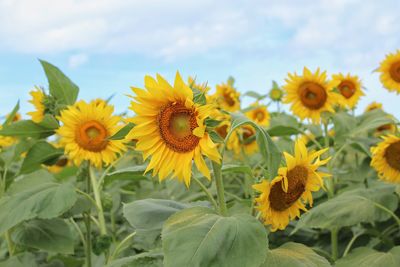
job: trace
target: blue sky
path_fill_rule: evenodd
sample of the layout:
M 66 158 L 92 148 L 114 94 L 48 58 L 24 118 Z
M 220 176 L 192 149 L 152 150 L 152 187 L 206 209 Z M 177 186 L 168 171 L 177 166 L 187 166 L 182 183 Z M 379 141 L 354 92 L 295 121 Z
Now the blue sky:
M 400 113 L 400 96 L 383 89 L 379 81 L 379 75 L 371 73 L 387 53 L 400 49 L 400 0 L 372 0 L 286 1 L 280 0 L 254 1 L 173 1 L 85 0 L 81 1 L 63 0 L 58 1 L 44 0 L 0 0 L 0 114 L 4 115 L 10 111 L 19 98 L 22 102 L 22 113 L 33 108 L 25 102 L 29 99 L 28 92 L 36 85 L 48 85 L 37 58 L 44 59 L 60 67 L 80 88 L 80 98 L 87 99 L 98 97 L 106 98 L 115 93 L 113 103 L 119 112 L 126 110 L 130 100 L 124 95 L 130 93 L 129 85 L 142 86 L 144 75 L 159 73 L 171 81 L 177 69 L 185 76 L 194 75 L 200 81 L 206 81 L 213 86 L 231 75 L 235 76 L 237 88 L 242 92 L 249 90 L 265 93 L 270 89 L 272 79 L 282 84 L 288 72 L 301 72 L 304 65 L 312 69 L 320 67 L 330 74 L 338 72 L 350 72 L 360 76 L 368 92 L 359 105 L 359 112 L 371 101 L 383 102 L 385 110 L 399 117 Z

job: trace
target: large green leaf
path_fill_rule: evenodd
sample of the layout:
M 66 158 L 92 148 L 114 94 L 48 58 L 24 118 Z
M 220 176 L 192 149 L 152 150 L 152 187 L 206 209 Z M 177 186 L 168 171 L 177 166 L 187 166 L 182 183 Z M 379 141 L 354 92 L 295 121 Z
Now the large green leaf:
M 58 103 L 66 105 L 70 105 L 74 104 L 77 98 L 79 92 L 79 88 L 63 73 L 59 69 L 53 65 L 43 60 L 40 60 L 40 64 L 41 63 L 47 77 L 49 84 L 49 91 L 51 96 L 55 97 Z
M 298 222 L 295 230 L 305 227 L 329 229 L 333 227 L 340 227 L 356 225 L 361 222 L 365 222 L 384 221 L 390 218 L 390 214 L 378 207 L 383 206 L 389 210 L 392 211 L 396 210 L 398 203 L 398 198 L 394 193 L 394 187 L 389 185 L 380 185 L 369 189 L 356 189 L 347 191 L 313 208 L 302 216 Z
M 170 200 L 158 199 L 145 199 L 141 200 L 134 201 L 123 206 L 123 214 L 133 228 L 140 230 L 161 230 L 163 224 L 170 216 L 179 211 L 186 208 L 190 207 L 190 205 Z
M 49 252 L 62 253 L 66 254 L 74 252 L 74 236 L 68 224 L 64 220 L 57 218 L 47 220 L 38 220 L 38 219 L 22 223 L 13 233 L 12 238 L 14 242 L 20 245 L 43 250 Z
M 37 186 L 29 190 L 23 191 L 11 196 L 3 197 L 0 201 L 0 234 L 1 234 L 23 221 L 35 218 L 49 219 L 57 217 L 65 212 L 73 206 L 77 198 L 75 191 L 72 185 L 68 184 L 46 183 Z
M 0 262 L 0 267 L 28 267 L 26 266 L 32 267 L 36 267 L 38 266 L 36 262 L 35 257 L 33 254 L 26 252 L 19 254 L 9 258 L 5 261 Z
M 162 262 L 163 256 L 162 252 L 156 251 L 155 252 L 151 251 L 150 252 L 146 252 L 132 256 L 127 257 L 116 260 L 108 264 L 107 267 L 163 267 Z
M 289 242 L 284 244 L 278 248 L 268 251 L 265 262 L 261 267 L 281 267 L 285 266 L 296 267 L 327 267 L 331 266 L 329 262 L 323 257 L 314 252 L 312 249 L 302 244 L 291 242 Z
M 267 131 L 270 136 L 282 136 L 295 135 L 301 133 L 301 131 L 297 128 L 291 126 L 277 125 L 279 126 L 275 126 L 268 129 Z
M 1 131 L 0 129 L 0 135 L 8 136 L 23 137 L 28 137 L 37 138 L 46 137 L 51 135 L 54 133 L 54 129 L 47 128 L 41 125 L 37 124 L 30 120 L 22 120 L 5 126 Z
M 335 267 L 350 267 L 357 266 L 361 267 L 365 266 L 372 267 L 396 267 L 400 266 L 400 246 L 392 248 L 389 252 L 379 252 L 371 248 L 365 247 L 358 248 L 345 257 L 337 261 Z
M 107 174 L 105 178 L 105 184 L 108 184 L 116 180 L 132 180 L 132 181 L 136 180 L 140 180 L 147 179 L 147 177 L 143 175 L 144 171 L 145 171 L 147 166 L 145 165 L 137 165 L 139 166 L 134 166 L 121 169 L 115 171 Z
M 29 173 L 34 171 L 40 168 L 41 164 L 45 163 L 49 161 L 58 159 L 59 157 L 63 155 L 63 150 L 55 147 L 47 142 L 45 141 L 39 141 L 31 147 L 26 156 L 20 169 L 20 173 Z
M 209 267 L 247 267 L 260 266 L 265 258 L 267 247 L 267 236 L 264 228 L 260 222 L 251 216 L 242 214 L 237 216 L 228 217 L 224 217 L 217 214 L 211 209 L 202 207 L 194 207 L 179 212 L 170 217 L 163 226 L 162 237 L 164 256 L 164 267 L 186 267 L 190 266 Z

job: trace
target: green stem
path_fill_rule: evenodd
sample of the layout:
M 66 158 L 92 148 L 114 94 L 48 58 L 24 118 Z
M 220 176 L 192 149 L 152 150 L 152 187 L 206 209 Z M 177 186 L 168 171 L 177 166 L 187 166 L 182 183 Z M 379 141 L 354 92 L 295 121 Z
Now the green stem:
M 110 256 L 108 260 L 108 262 L 111 262 L 114 258 L 118 256 L 120 252 L 123 247 L 130 239 L 136 235 L 136 232 L 134 232 L 132 233 L 126 237 L 118 244 L 113 252 Z
M 104 213 L 102 205 L 100 193 L 98 183 L 93 169 L 91 165 L 89 170 L 91 182 L 97 209 L 98 214 L 98 218 L 100 229 L 100 233 L 101 235 L 105 235 L 107 234 L 107 230 L 105 220 Z
M 92 267 L 91 257 L 92 251 L 91 232 L 91 227 L 90 208 L 88 211 L 83 214 L 85 226 L 86 228 L 86 237 L 85 235 L 86 240 L 85 244 L 85 248 L 86 260 L 85 258 L 86 263 L 86 267 Z M 87 195 L 89 195 L 91 190 L 90 175 L 89 175 L 86 180 L 86 190 Z
M 218 205 L 214 198 L 205 185 L 203 185 L 199 179 L 193 176 L 192 178 L 199 186 L 207 196 L 214 207 L 216 209 L 218 209 Z
M 221 165 L 213 161 L 212 162 L 213 169 L 214 173 L 214 176 L 216 184 L 218 200 L 220 210 L 220 214 L 223 216 L 227 216 L 227 210 L 224 193 L 224 188 L 221 171 Z
M 339 229 L 337 228 L 333 228 L 331 231 L 331 241 L 332 257 L 335 262 L 338 258 L 338 235 Z
M 343 254 L 343 257 L 345 257 L 349 252 L 356 239 L 363 234 L 365 233 L 363 232 L 361 232 L 355 235 L 353 235 L 352 239 L 351 239 L 346 248 Z
M 11 238 L 10 233 L 11 232 L 7 231 L 5 233 L 5 237 L 7 244 L 9 255 L 10 257 L 13 256 L 15 247 L 14 243 Z
M 84 236 L 80 228 L 73 218 L 71 217 L 69 220 L 74 227 L 78 233 L 82 243 L 85 248 L 86 246 L 86 241 Z

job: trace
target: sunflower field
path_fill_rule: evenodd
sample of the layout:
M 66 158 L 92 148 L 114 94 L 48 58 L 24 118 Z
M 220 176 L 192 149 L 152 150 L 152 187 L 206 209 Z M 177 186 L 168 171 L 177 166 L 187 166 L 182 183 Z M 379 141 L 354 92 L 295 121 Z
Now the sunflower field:
M 232 76 L 214 88 L 194 77 L 183 77 L 177 72 L 174 81 L 168 81 L 160 75 L 144 77 L 144 88 L 132 87 L 125 90 L 132 103 L 123 114 L 115 114 L 111 99 L 79 100 L 79 87 L 59 69 L 46 61 L 40 61 L 48 80 L 48 86 L 33 88 L 30 103 L 19 103 L 2 118 L 0 136 L 0 267 L 40 266 L 53 267 L 121 267 L 125 266 L 150 267 L 270 267 L 347 266 L 400 267 L 400 137 L 397 117 L 386 112 L 380 102 L 371 103 L 358 115 L 354 109 L 365 93 L 361 78 L 352 74 L 329 74 L 325 71 L 307 69 L 290 73 L 282 84 L 275 82 L 264 92 L 249 91 L 240 95 Z M 372 75 L 379 76 L 383 86 L 397 97 L 400 92 L 400 50 L 386 56 Z M 19 110 L 20 105 L 30 105 L 31 112 L 22 116 Z M 244 107 L 244 97 L 251 100 L 251 104 Z

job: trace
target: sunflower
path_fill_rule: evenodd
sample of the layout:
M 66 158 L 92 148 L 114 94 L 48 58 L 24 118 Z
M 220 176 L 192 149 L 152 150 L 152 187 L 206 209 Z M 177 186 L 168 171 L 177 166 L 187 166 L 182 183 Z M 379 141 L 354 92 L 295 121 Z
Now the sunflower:
M 186 186 L 190 185 L 192 161 L 194 162 L 198 170 L 206 177 L 210 179 L 210 172 L 204 160 L 203 155 L 218 163 L 220 162 L 220 156 L 216 146 L 211 139 L 206 131 L 205 120 L 215 108 L 211 105 L 200 105 L 193 102 L 193 92 L 184 82 L 178 72 L 175 78 L 173 87 L 162 77 L 158 75 L 156 80 L 149 76 L 145 76 L 145 86 L 146 90 L 134 87 L 131 88 L 136 95 L 131 103 L 130 109 L 134 111 L 137 115 L 132 120 L 136 125 L 128 135 L 128 139 L 137 139 L 136 149 L 143 152 L 143 158 L 146 159 L 151 155 L 152 156 L 146 171 L 153 170 L 153 176 L 158 175 L 161 182 L 171 174 L 179 180 L 185 182 Z
M 386 89 L 390 91 L 393 91 L 397 93 L 400 93 L 400 50 L 397 50 L 394 54 L 392 53 L 388 54 L 385 59 L 381 62 L 379 69 L 378 67 L 378 72 L 380 72 L 380 78 L 381 82 Z
M 273 81 L 272 84 L 273 84 L 272 88 L 269 92 L 269 95 L 270 99 L 276 102 L 280 102 L 282 99 L 284 95 L 284 93 L 283 91 L 275 81 Z
M 41 122 L 43 120 L 45 113 L 45 104 L 44 106 L 45 95 L 42 89 L 38 88 L 36 88 L 30 92 L 31 97 L 32 95 L 32 100 L 28 101 L 33 104 L 36 110 L 31 112 L 26 113 L 31 116 L 32 120 L 33 121 L 37 123 Z
M 252 109 L 244 114 L 254 122 L 261 126 L 263 126 L 265 127 L 269 125 L 270 119 L 270 115 L 266 107 L 256 103 L 251 105 Z
M 283 87 L 287 93 L 284 99 L 284 103 L 291 103 L 291 111 L 302 119 L 306 118 L 311 119 L 314 124 L 320 122 L 321 114 L 323 112 L 334 112 L 333 105 L 337 103 L 338 95 L 332 91 L 338 85 L 338 81 L 327 81 L 327 76 L 325 71 L 321 73 L 319 69 L 313 74 L 310 70 L 305 67 L 302 76 L 298 76 L 296 73 L 292 74 L 289 73 L 287 79 L 285 79 L 286 85 Z
M 121 117 L 112 115 L 114 108 L 104 102 L 92 101 L 89 104 L 84 101 L 80 101 L 71 106 L 63 110 L 58 118 L 63 125 L 56 131 L 60 136 L 60 144 L 64 147 L 66 156 L 72 160 L 78 167 L 82 161 L 87 160 L 96 167 L 101 167 L 102 163 L 108 165 L 116 159 L 118 154 L 125 150 L 124 141 L 118 140 L 109 140 L 108 138 L 115 134 L 121 127 L 118 123 L 121 121 Z
M 207 82 L 201 84 L 196 82 L 196 79 L 190 76 L 188 78 L 188 84 L 190 88 L 199 90 L 200 92 L 207 93 L 210 89 L 210 88 L 207 83 Z
M 13 116 L 12 122 L 16 122 L 21 120 L 22 118 L 21 114 L 19 113 L 15 113 L 14 118 Z M 10 114 L 8 114 L 7 116 L 7 120 L 9 118 Z
M 16 140 L 16 138 L 11 136 L 4 136 L 0 135 L 0 148 L 8 147 L 14 144 Z M 0 125 L 0 130 L 2 129 L 2 125 Z
M 72 163 L 67 156 L 63 155 L 65 156 L 60 157 L 55 164 L 47 167 L 48 170 L 52 173 L 56 174 L 61 172 L 64 168 L 68 166 L 72 166 Z
M 219 125 L 215 128 L 215 131 L 224 139 L 225 139 L 231 127 L 231 120 L 230 115 L 222 113 L 223 112 L 218 111 L 214 112 L 213 111 L 213 115 L 211 117 L 216 119 L 217 120 L 221 121 Z M 238 130 L 235 130 L 230 136 L 226 143 L 226 147 L 228 151 L 233 151 L 235 155 L 240 155 L 241 149 Z M 215 115 L 216 112 L 219 114 Z
M 371 103 L 366 107 L 365 112 L 367 112 L 378 109 L 382 109 L 382 104 L 377 102 L 373 102 Z
M 313 203 L 312 194 L 313 191 L 318 191 L 323 185 L 322 177 L 328 177 L 328 174 L 316 171 L 318 168 L 328 162 L 330 158 L 324 160 L 320 160 L 320 155 L 324 153 L 328 149 L 308 152 L 306 146 L 299 139 L 295 144 L 295 155 L 293 156 L 284 152 L 287 167 L 281 167 L 278 172 L 278 176 L 270 182 L 265 180 L 258 184 L 253 185 L 254 189 L 262 193 L 256 198 L 257 208 L 260 212 L 265 224 L 271 225 L 271 231 L 281 230 L 285 229 L 290 220 L 300 216 L 300 210 L 306 211 L 305 203 L 309 203 L 311 207 Z
M 244 153 L 247 155 L 251 155 L 258 151 L 258 145 L 256 139 L 256 131 L 254 127 L 250 125 L 245 125 L 241 127 L 242 136 L 243 146 Z
M 238 111 L 240 108 L 240 99 L 239 101 L 240 94 L 232 85 L 231 83 L 223 83 L 221 84 L 216 86 L 216 92 L 213 96 L 213 97 L 218 105 L 219 106 L 223 109 L 230 112 Z
M 337 88 L 340 93 L 341 97 L 339 103 L 341 106 L 350 108 L 351 109 L 355 107 L 360 98 L 360 97 L 364 95 L 362 88 L 361 82 L 358 77 L 359 76 L 353 76 L 349 74 L 345 75 L 341 73 L 335 75 L 333 75 L 332 78 L 333 81 L 338 84 Z
M 392 135 L 387 136 L 383 137 L 383 141 L 376 146 L 371 148 L 372 156 L 371 166 L 378 172 L 380 179 L 389 182 L 400 183 L 400 138 L 396 136 Z

